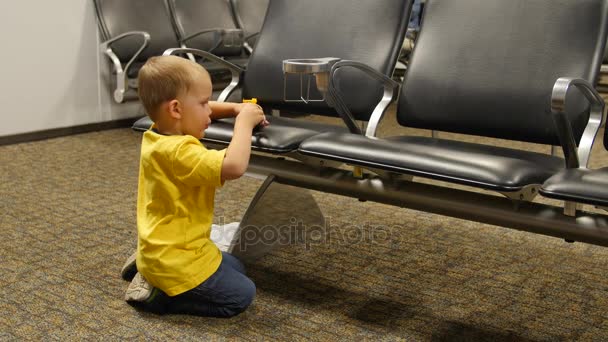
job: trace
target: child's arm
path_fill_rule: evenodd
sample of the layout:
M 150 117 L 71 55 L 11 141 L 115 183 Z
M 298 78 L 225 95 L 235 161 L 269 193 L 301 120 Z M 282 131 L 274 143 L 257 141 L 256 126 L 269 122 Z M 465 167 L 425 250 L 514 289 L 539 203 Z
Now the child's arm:
M 252 103 L 234 103 L 224 102 L 208 101 L 212 111 L 210 118 L 214 120 L 233 117 L 237 116 L 240 112 L 247 108 L 253 109 L 257 108 L 261 110 L 261 107 L 256 104 Z M 266 127 L 269 123 L 265 118 L 261 125 Z
M 210 116 L 211 119 L 214 120 L 225 118 L 234 117 L 238 115 L 244 108 L 246 106 L 257 106 L 253 104 L 243 103 L 220 102 L 214 101 L 209 101 L 209 103 L 212 113 Z
M 222 181 L 236 179 L 242 176 L 245 172 L 248 166 L 251 150 L 251 140 L 253 128 L 259 124 L 265 122 L 264 112 L 258 106 L 249 104 L 243 104 L 242 110 L 239 111 L 235 121 L 233 137 L 227 149 L 223 163 L 221 173 Z

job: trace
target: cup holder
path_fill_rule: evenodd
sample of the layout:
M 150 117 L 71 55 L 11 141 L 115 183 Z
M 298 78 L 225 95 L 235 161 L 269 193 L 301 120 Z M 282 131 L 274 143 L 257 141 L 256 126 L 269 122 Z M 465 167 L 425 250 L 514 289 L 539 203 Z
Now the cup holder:
M 325 100 L 329 84 L 329 74 L 334 64 L 341 60 L 338 58 L 328 57 L 326 58 L 296 59 L 288 59 L 283 61 L 284 85 L 284 101 L 289 102 L 302 102 L 306 103 L 311 102 L 320 102 Z M 288 74 L 300 74 L 300 99 L 287 99 L 287 80 Z M 310 87 L 311 79 L 314 75 L 316 87 L 322 95 L 322 99 L 310 99 Z M 306 87 L 304 87 L 304 77 L 306 80 Z

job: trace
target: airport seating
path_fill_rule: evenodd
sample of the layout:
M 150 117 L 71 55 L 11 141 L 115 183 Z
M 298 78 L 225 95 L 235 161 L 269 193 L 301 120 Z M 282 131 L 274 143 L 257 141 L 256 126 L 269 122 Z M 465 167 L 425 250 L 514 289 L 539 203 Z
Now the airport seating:
M 101 47 L 102 51 L 110 58 L 116 78 L 116 88 L 114 92 L 114 100 L 119 103 L 125 101 L 125 96 L 137 98 L 131 90 L 137 89 L 136 78 L 139 70 L 149 57 L 160 55 L 168 48 L 179 47 L 178 39 L 172 25 L 164 0 L 148 0 L 144 1 L 122 0 L 94 0 L 98 24 L 103 40 Z
M 245 67 L 247 63 L 247 57 L 245 53 L 243 30 L 237 26 L 234 20 L 231 4 L 225 0 L 167 0 L 168 6 L 181 47 L 189 47 L 210 52 L 240 67 Z M 214 89 L 222 89 L 227 86 L 231 79 L 231 72 L 219 64 L 198 58 L 199 62 L 205 67 L 212 77 Z M 191 59 L 197 59 L 196 56 L 191 55 Z
M 592 198 L 589 202 L 601 202 L 594 194 L 603 190 L 590 190 L 598 182 L 579 187 L 565 183 L 576 171 L 584 174 L 593 142 L 600 125 L 604 106 L 603 100 L 592 86 L 598 78 L 607 33 L 608 1 L 570 2 L 556 8 L 553 1 L 514 1 L 429 0 L 426 4 L 424 21 L 401 92 L 397 115 L 398 123 L 403 126 L 559 146 L 564 150 L 565 158 L 522 150 L 428 137 L 395 136 L 384 139 L 346 133 L 329 132 L 309 138 L 300 145 L 298 154 L 344 163 L 382 172 L 427 178 L 499 192 L 511 199 L 531 200 L 544 182 L 543 193 L 557 198 L 558 188 L 576 189 Z M 569 235 L 558 227 L 553 232 L 547 226 L 530 228 L 551 235 Z M 565 207 L 566 214 L 575 216 L 576 212 Z M 542 31 L 533 31 L 534 24 L 543 27 Z M 584 196 L 578 195 L 570 198 L 580 201 Z M 566 35 L 563 29 L 566 22 L 569 29 Z M 561 171 L 552 181 L 546 180 Z M 589 240 L 600 244 L 595 236 Z M 513 217 L 521 214 L 514 210 Z M 477 13 L 471 20 L 470 13 Z M 562 194 L 562 199 L 571 199 Z
M 97 19 L 102 38 L 101 50 L 108 56 L 112 64 L 112 70 L 116 77 L 115 81 L 114 100 L 119 103 L 127 99 L 136 99 L 137 75 L 141 67 L 149 57 L 162 55 L 166 49 L 188 46 L 204 49 L 211 49 L 228 56 L 241 55 L 242 47 L 242 30 L 236 29 L 229 4 L 224 1 L 220 1 L 224 6 L 218 6 L 218 0 L 193 1 L 181 0 L 94 0 Z M 203 17 L 209 14 L 203 6 L 211 6 L 214 12 L 214 21 L 204 27 L 196 26 L 197 17 Z M 209 34 L 200 33 L 207 28 Z M 204 65 L 211 68 L 214 64 Z
M 526 29 L 532 21 L 541 21 L 543 17 L 536 19 L 531 12 L 543 7 L 540 2 L 524 14 L 512 9 L 513 3 L 495 0 L 480 4 L 474 1 L 429 1 L 425 9 L 425 22 L 402 89 L 397 116 L 399 123 L 404 126 L 552 145 L 561 145 L 547 104 L 551 101 L 551 91 L 559 77 L 571 77 L 583 79 L 590 83 L 597 78 L 603 49 L 599 51 L 596 40 L 586 39 L 585 44 L 579 43 L 577 54 L 567 52 L 573 42 L 577 42 L 586 34 L 598 38 L 598 22 L 578 23 L 568 36 L 560 35 L 562 28 L 560 19 L 566 20 L 568 12 L 554 11 L 555 19 L 546 18 L 543 32 L 535 34 Z M 362 135 L 327 133 L 306 140 L 297 151 L 303 154 L 406 174 L 425 177 L 508 193 L 522 191 L 525 187 L 537 186 L 566 165 L 561 158 L 545 154 L 434 138 L 401 136 L 384 139 L 371 139 Z M 589 116 L 589 107 L 578 91 L 567 104 L 572 104 L 566 111 L 576 142 L 580 141 Z M 477 11 L 479 18 L 456 30 L 445 30 L 446 23 L 456 25 L 467 17 L 466 10 Z M 539 43 L 552 48 L 551 54 L 539 51 Z M 583 21 L 592 13 L 583 11 L 578 17 Z M 515 19 L 520 23 L 517 29 L 509 28 Z M 589 153 L 590 145 L 580 147 Z M 550 1 L 544 1 L 544 5 L 550 7 Z M 585 6 L 588 12 L 593 6 Z
M 545 181 L 539 192 L 544 196 L 570 202 L 567 214 L 573 215 L 579 207 L 577 204 L 589 204 L 606 209 L 608 206 L 608 167 L 596 169 L 590 169 L 577 160 L 573 160 L 572 167 L 563 170 Z M 605 129 L 603 143 L 605 148 L 608 149 L 608 134 Z M 565 139 L 569 139 L 568 133 L 564 133 Z
M 230 0 L 231 5 L 236 24 L 244 31 L 245 41 L 245 47 L 250 55 L 256 44 L 259 33 L 261 29 L 268 6 L 269 0 Z
M 405 33 L 411 4 L 409 0 L 378 0 L 353 3 L 346 0 L 270 0 L 262 29 L 246 70 L 239 81 L 244 98 L 257 98 L 260 105 L 266 110 L 274 109 L 339 117 L 348 113 L 329 106 L 325 101 L 315 101 L 321 94 L 312 92 L 305 105 L 290 99 L 294 94 L 285 93 L 285 86 L 299 88 L 300 84 L 311 82 L 311 87 L 324 84 L 323 80 L 309 79 L 302 82 L 299 78 L 284 80 L 282 61 L 289 58 L 305 58 L 321 54 L 327 56 L 361 61 L 370 66 L 364 71 L 342 69 L 337 77 L 342 84 L 337 89 L 348 95 L 341 98 L 358 120 L 368 120 L 371 112 L 378 116 L 384 114 L 390 100 L 398 94 L 398 84 L 390 79 Z M 252 200 L 242 219 L 229 251 L 244 261 L 254 260 L 278 246 L 286 244 L 283 239 L 259 240 L 273 233 L 305 239 L 301 230 L 293 231 L 294 222 L 304 227 L 322 227 L 326 224 L 323 214 L 306 187 L 294 187 L 282 183 L 282 178 L 268 175 Z M 282 117 L 271 116 L 269 126 L 255 130 L 251 148 L 265 155 L 273 155 L 272 161 L 286 161 L 295 158 L 309 159 L 295 153 L 301 141 L 317 134 L 330 131 L 348 131 L 349 127 Z M 210 148 L 223 148 L 231 141 L 234 122 L 228 118 L 213 122 L 205 133 L 204 142 Z M 147 130 L 152 124 L 146 116 L 134 124 L 133 129 L 140 131 Z M 184 52 L 207 56 L 203 51 L 171 49 L 164 54 Z M 231 91 L 232 83 L 218 100 L 226 99 Z M 256 156 L 252 156 L 250 166 L 254 168 Z M 250 169 L 250 175 L 259 173 Z M 306 165 L 304 160 L 298 167 Z M 260 170 L 261 176 L 267 172 Z M 370 26 L 369 21 L 377 24 Z
M 307 106 L 288 100 L 299 94 L 284 94 L 285 83 L 281 64 L 284 59 L 319 55 L 356 60 L 364 63 L 384 77 L 381 81 L 389 85 L 396 96 L 398 84 L 390 79 L 406 31 L 410 5 L 409 0 L 387 0 L 358 3 L 355 7 L 348 0 L 314 1 L 285 0 L 270 2 L 261 33 L 242 79 L 243 98 L 257 98 L 259 104 L 266 109 L 286 110 L 291 112 L 312 113 L 330 116 L 340 116 L 339 112 L 322 101 L 313 102 L 321 94 L 311 94 L 311 101 Z M 281 154 L 295 151 L 302 140 L 319 133 L 330 131 L 347 131 L 345 126 L 318 123 L 289 118 L 269 116 L 270 126 L 256 131 L 252 144 L 252 149 Z M 343 86 L 340 90 L 350 94 L 343 99 L 358 120 L 368 120 L 376 104 L 383 98 L 385 85 L 361 71 L 345 70 L 338 75 Z M 219 144 L 228 145 L 233 134 L 233 119 L 222 119 L 212 123 L 206 131 L 203 141 Z M 146 117 L 135 123 L 134 130 L 147 130 L 151 124 L 150 118 Z M 296 77 L 287 81 L 287 86 L 299 87 L 300 79 Z M 375 112 L 383 115 L 387 103 Z M 319 22 L 333 23 L 330 30 Z M 370 28 L 369 22 L 377 23 Z
M 563 170 L 546 181 L 541 188 L 540 191 L 543 196 L 572 202 L 570 210 L 572 213 L 577 207 L 576 203 L 582 203 L 594 205 L 601 207 L 608 207 L 608 170 L 604 168 L 593 170 L 588 169 L 585 163 L 581 164 L 579 160 L 573 160 L 572 167 Z M 602 74 L 608 73 L 608 41 L 604 49 L 603 64 L 601 70 Z M 563 130 L 561 139 L 567 141 L 571 139 L 569 131 Z M 602 82 L 606 75 L 603 75 L 598 86 L 598 90 L 602 91 L 606 90 L 605 83 Z M 605 130 L 603 140 L 604 148 L 608 149 L 608 135 Z M 601 125 L 603 122 L 597 123 Z
M 570 153 L 578 158 L 572 158 L 570 167 L 561 171 L 544 182 L 543 186 L 540 188 L 540 192 L 543 196 L 566 201 L 567 205 L 565 209 L 566 214 L 574 216 L 578 208 L 580 211 L 580 204 L 588 204 L 603 208 L 608 208 L 608 167 L 596 169 L 589 169 L 585 161 L 580 159 L 577 154 Z M 605 50 L 602 68 L 602 74 L 608 73 L 608 41 Z M 560 139 L 564 141 L 572 141 L 571 133 L 566 129 L 562 130 Z M 608 150 L 608 132 L 604 128 L 603 147 Z M 597 125 L 602 125 L 602 118 L 597 113 L 594 118 Z M 597 88 L 601 91 L 606 91 L 605 83 L 600 83 Z M 602 108 L 596 108 L 596 112 L 602 113 Z M 562 123 L 563 128 L 568 126 L 564 123 Z
M 325 226 L 323 215 L 313 198 L 302 190 L 315 190 L 563 238 L 608 246 L 608 221 L 604 215 L 533 201 L 543 183 L 543 192 L 548 193 L 545 181 L 564 170 L 586 165 L 599 125 L 604 104 L 593 85 L 599 74 L 608 28 L 608 0 L 569 1 L 556 6 L 553 0 L 496 0 L 427 0 L 424 21 L 400 92 L 395 125 L 530 143 L 562 147 L 564 157 L 509 147 L 453 140 L 435 136 L 376 137 L 376 131 L 396 88 L 389 78 L 406 28 L 391 23 L 401 13 L 390 5 L 409 9 L 410 3 L 382 0 L 384 6 L 336 1 L 303 2 L 294 0 L 271 1 L 259 39 L 244 77 L 243 96 L 256 97 L 266 107 L 342 117 L 344 127 L 308 123 L 282 118 L 271 118 L 271 125 L 255 132 L 249 173 L 267 176 L 244 216 L 230 251 L 246 260 L 259 257 L 278 245 L 262 239 L 272 228 L 280 238 L 282 227 L 300 226 L 309 227 Z M 224 148 L 231 138 L 231 121 L 216 121 L 205 134 L 207 146 Z M 305 80 L 309 72 L 325 101 L 313 101 L 306 86 L 293 96 L 289 80 L 294 74 Z M 379 15 L 378 27 L 353 28 L 354 23 L 370 21 L 369 15 Z M 365 45 L 369 36 L 376 37 L 374 44 L 393 42 L 394 50 Z M 368 122 L 364 134 L 357 120 Z M 365 12 L 366 20 L 357 20 L 359 11 Z M 442 180 L 439 185 L 418 179 Z M 133 128 L 142 130 L 150 127 L 148 123 Z M 319 22 L 332 22 L 330 30 Z M 382 58 L 370 56 L 383 53 Z

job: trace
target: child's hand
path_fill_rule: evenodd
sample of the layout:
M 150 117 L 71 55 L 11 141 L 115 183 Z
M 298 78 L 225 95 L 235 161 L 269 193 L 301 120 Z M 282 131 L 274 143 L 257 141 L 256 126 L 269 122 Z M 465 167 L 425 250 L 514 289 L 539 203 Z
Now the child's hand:
M 242 103 L 237 106 L 238 113 L 236 118 L 237 122 L 243 122 L 253 129 L 256 125 L 266 126 L 269 124 L 264 115 L 263 111 L 261 107 L 255 104 L 249 103 Z

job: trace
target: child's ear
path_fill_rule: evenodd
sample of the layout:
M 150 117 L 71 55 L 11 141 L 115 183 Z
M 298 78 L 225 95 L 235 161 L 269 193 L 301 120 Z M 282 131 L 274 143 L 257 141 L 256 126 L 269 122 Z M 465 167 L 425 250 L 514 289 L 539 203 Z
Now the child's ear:
M 176 99 L 169 101 L 168 105 L 168 109 L 170 114 L 172 118 L 177 119 L 181 119 L 181 109 L 180 102 Z

